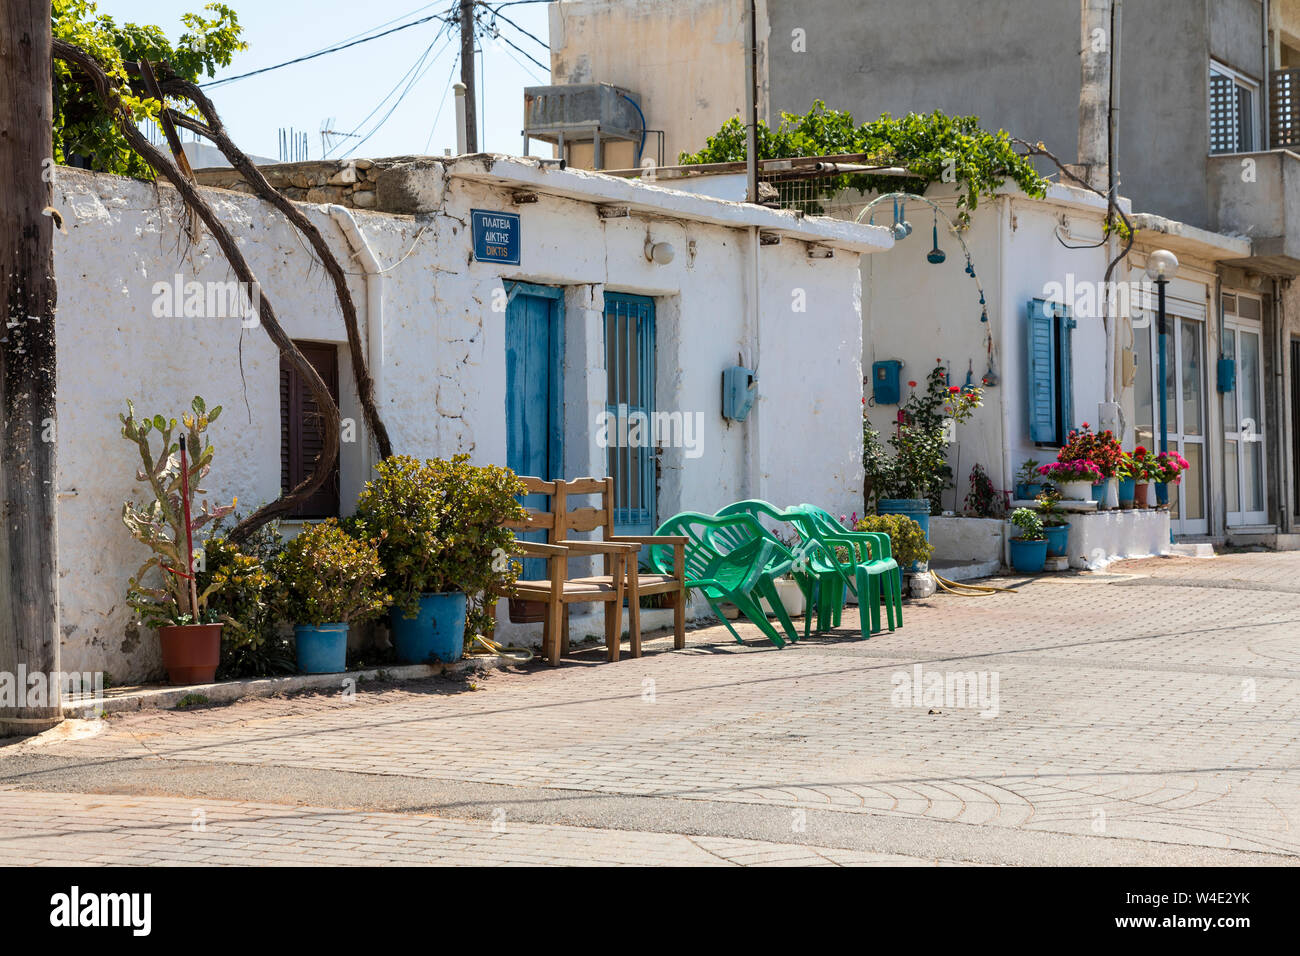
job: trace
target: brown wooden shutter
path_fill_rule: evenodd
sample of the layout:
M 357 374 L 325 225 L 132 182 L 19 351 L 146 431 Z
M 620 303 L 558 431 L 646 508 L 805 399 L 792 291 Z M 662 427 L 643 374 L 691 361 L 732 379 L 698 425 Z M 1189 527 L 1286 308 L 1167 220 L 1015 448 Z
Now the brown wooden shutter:
M 286 493 L 311 473 L 324 445 L 322 420 L 310 390 L 298 371 L 282 356 L 280 370 L 281 428 L 281 490 Z M 339 466 L 336 460 L 326 483 L 301 506 L 291 513 L 292 517 L 318 518 L 339 515 Z M 339 400 L 338 377 L 338 355 L 336 346 L 298 342 L 297 346 L 323 379 L 335 403 Z

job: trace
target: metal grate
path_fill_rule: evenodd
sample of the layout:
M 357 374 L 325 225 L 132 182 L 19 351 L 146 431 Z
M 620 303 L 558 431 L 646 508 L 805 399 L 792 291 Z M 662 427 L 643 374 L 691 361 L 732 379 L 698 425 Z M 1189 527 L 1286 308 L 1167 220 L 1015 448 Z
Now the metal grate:
M 653 300 L 647 297 L 607 292 L 605 296 L 605 343 L 607 378 L 606 410 L 618 425 L 617 431 L 610 434 L 607 449 L 607 473 L 614 478 L 615 531 L 622 534 L 649 534 L 654 531 L 656 519 L 656 446 L 653 425 L 655 406 L 655 313 Z M 636 414 L 647 416 L 638 442 L 624 441 L 622 421 L 630 423 Z
M 1209 130 L 1211 154 L 1250 152 L 1254 149 L 1255 131 L 1254 108 L 1254 89 L 1228 75 L 1212 70 L 1210 76 Z
M 1288 148 L 1300 145 L 1300 69 L 1274 71 L 1271 76 L 1270 101 L 1270 144 L 1272 148 Z

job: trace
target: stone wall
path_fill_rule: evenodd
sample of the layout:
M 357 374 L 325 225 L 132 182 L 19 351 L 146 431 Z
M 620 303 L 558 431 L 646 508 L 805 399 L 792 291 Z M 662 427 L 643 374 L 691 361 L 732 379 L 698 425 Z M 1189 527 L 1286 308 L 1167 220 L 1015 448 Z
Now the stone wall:
M 338 204 L 353 208 L 377 209 L 377 185 L 384 170 L 396 164 L 391 160 L 380 163 L 367 159 L 331 161 L 313 161 L 262 166 L 261 171 L 273 187 L 290 199 L 313 203 Z M 254 191 L 237 170 L 229 168 L 209 168 L 196 171 L 196 179 L 203 185 L 232 190 L 252 195 Z

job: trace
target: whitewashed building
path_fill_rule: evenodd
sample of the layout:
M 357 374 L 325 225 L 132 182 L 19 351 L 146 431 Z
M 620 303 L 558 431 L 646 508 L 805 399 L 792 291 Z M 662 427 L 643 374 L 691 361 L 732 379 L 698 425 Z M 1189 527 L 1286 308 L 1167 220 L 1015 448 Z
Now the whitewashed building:
M 302 208 L 349 267 L 379 407 L 397 452 L 427 457 L 469 452 L 478 463 L 498 463 L 547 478 L 614 474 L 623 526 L 649 529 L 679 510 L 707 510 L 749 496 L 853 510 L 860 498 L 861 257 L 893 245 L 886 229 L 820 220 L 507 157 L 474 156 L 443 160 L 415 159 L 329 171 L 346 187 L 322 186 Z M 145 556 L 120 523 L 121 502 L 138 494 L 136 449 L 121 438 L 118 417 L 129 398 L 140 412 L 178 416 L 195 394 L 226 410 L 210 433 L 217 453 L 206 487 L 212 498 L 248 509 L 275 498 L 305 462 L 301 423 L 286 420 L 286 399 L 296 388 L 268 337 L 229 308 L 188 307 L 190 283 L 221 290 L 234 277 L 210 236 L 189 243 L 174 190 L 113 176 L 60 168 L 54 196 L 68 231 L 55 239 L 59 287 L 58 530 L 63 663 L 68 670 L 107 670 L 117 682 L 147 677 L 159 668 L 156 637 L 136 624 L 124 601 L 126 582 Z M 354 393 L 341 315 L 327 276 L 282 214 L 251 194 L 208 188 L 206 195 L 232 230 L 285 328 L 337 390 L 342 415 L 356 424 L 354 440 L 344 442 L 335 483 L 313 501 L 311 517 L 348 512 L 376 459 Z M 602 415 L 623 405 L 666 414 L 681 427 L 659 448 L 609 450 L 601 440 Z M 738 365 L 757 370 L 757 402 L 743 424 L 722 418 L 720 385 L 724 369 Z M 497 235 L 476 247 L 475 219 Z

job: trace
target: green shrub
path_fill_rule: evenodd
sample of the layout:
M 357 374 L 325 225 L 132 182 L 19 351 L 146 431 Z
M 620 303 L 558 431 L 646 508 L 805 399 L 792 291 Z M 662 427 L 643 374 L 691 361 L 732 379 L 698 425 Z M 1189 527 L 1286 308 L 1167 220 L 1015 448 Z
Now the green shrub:
M 381 537 L 379 552 L 395 607 L 414 617 L 420 594 L 463 590 L 468 595 L 467 638 L 487 627 L 486 602 L 514 585 L 520 565 L 509 558 L 522 552 L 512 531 L 503 523 L 523 521 L 527 513 L 516 499 L 526 491 L 523 483 L 511 470 L 498 466 L 474 466 L 464 454 L 448 459 L 431 459 L 422 463 L 411 456 L 395 456 L 377 465 L 378 477 L 367 483 L 358 501 L 356 517 L 369 534 Z
M 220 664 L 217 677 L 221 680 L 294 672 L 296 664 L 291 643 L 280 635 L 272 600 L 277 585 L 273 571 L 276 558 L 284 548 L 277 521 L 264 525 L 238 546 L 225 538 L 226 524 L 237 525 L 243 518 L 238 512 L 220 521 L 204 545 L 204 569 L 195 574 L 201 591 L 213 582 L 220 586 L 208 599 L 209 609 L 223 624 Z
M 904 515 L 870 515 L 860 519 L 853 528 L 857 531 L 882 532 L 889 535 L 892 555 L 900 568 L 908 568 L 915 562 L 923 563 L 928 561 L 934 552 L 934 547 L 927 540 L 924 532 L 918 522 Z
M 384 576 L 377 540 L 350 535 L 334 517 L 315 524 L 309 524 L 288 543 L 275 565 L 279 582 L 276 605 L 283 618 L 292 624 L 317 626 L 326 624 L 359 622 L 377 616 L 389 606 L 392 598 L 379 583 Z
M 1045 538 L 1042 520 L 1035 510 L 1023 507 L 1015 509 L 1010 518 L 1011 522 L 1020 532 L 1014 540 L 1031 541 L 1039 541 Z

